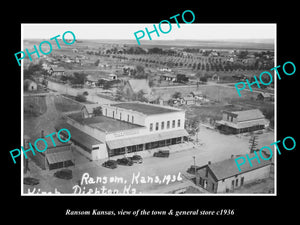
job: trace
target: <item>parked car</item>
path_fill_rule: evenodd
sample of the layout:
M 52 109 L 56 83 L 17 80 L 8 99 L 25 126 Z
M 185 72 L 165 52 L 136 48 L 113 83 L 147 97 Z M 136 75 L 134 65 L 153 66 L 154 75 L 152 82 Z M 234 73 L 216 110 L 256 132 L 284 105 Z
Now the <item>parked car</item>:
M 104 167 L 108 168 L 113 169 L 117 168 L 117 161 L 115 160 L 109 160 L 105 162 L 101 165 Z
M 68 169 L 64 169 L 60 170 L 54 173 L 54 176 L 58 178 L 63 179 L 69 180 L 72 179 L 73 175 L 72 177 L 72 170 Z
M 127 157 L 123 157 L 125 158 L 117 159 L 117 163 L 120 165 L 124 165 L 131 166 L 133 165 L 133 161 L 129 158 Z
M 201 167 L 192 165 L 189 169 L 188 167 L 187 173 L 194 174 L 195 174 L 195 170 L 196 171 Z
M 154 153 L 153 156 L 156 157 L 169 157 L 169 153 L 170 155 L 169 150 L 161 150 L 159 151 Z
M 139 155 L 133 155 L 132 157 L 128 157 L 134 162 L 132 163 L 142 163 L 143 162 L 143 158 Z
M 29 177 L 27 177 L 23 179 L 23 183 L 26 185 L 31 185 L 31 186 L 39 184 L 39 180 L 35 178 Z

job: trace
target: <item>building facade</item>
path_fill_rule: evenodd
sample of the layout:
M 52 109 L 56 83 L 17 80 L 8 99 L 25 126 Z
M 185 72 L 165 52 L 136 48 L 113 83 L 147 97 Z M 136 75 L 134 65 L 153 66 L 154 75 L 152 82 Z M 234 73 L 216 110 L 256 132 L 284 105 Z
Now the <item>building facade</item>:
M 259 164 L 257 160 L 252 160 L 252 167 L 248 162 L 240 166 L 241 171 L 239 171 L 233 156 L 232 158 L 228 159 L 214 163 L 208 162 L 208 164 L 198 168 L 196 174 L 196 184 L 200 186 L 206 190 L 212 193 L 220 193 L 233 192 L 237 188 L 241 187 L 245 184 L 253 182 L 259 179 L 264 179 L 269 177 L 271 170 L 272 160 L 265 161 L 261 159 Z M 250 158 L 255 157 L 253 153 L 248 155 Z
M 269 122 L 265 117 L 260 110 L 256 109 L 251 110 L 237 111 L 232 112 L 228 111 L 223 111 L 223 113 L 222 120 L 216 122 L 216 127 L 221 131 L 228 134 L 237 134 L 241 133 L 248 132 L 265 129 L 269 124 Z
M 103 115 L 90 118 L 83 118 L 81 113 L 73 114 L 66 116 L 66 120 L 71 130 L 70 131 L 75 142 L 79 142 L 72 132 L 76 133 L 81 132 L 78 138 L 85 139 L 90 141 L 85 148 L 88 154 L 84 155 L 93 160 L 121 155 L 138 152 L 142 155 L 142 151 L 156 149 L 163 147 L 175 145 L 182 143 L 187 140 L 188 132 L 184 129 L 185 117 L 185 112 L 174 108 L 155 105 L 137 102 L 127 102 L 109 105 L 102 105 L 102 111 Z

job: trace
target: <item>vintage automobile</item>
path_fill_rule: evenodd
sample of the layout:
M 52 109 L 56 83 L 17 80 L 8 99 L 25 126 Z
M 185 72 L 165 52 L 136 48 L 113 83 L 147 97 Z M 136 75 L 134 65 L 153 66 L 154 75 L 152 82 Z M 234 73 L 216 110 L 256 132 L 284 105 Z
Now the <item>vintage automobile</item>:
M 117 164 L 118 164 L 116 160 L 107 160 L 109 161 L 105 161 L 102 165 L 104 167 L 108 168 L 113 169 L 117 168 Z
M 133 165 L 133 161 L 129 158 L 127 157 L 123 157 L 125 158 L 117 159 L 117 163 L 120 165 L 124 165 L 131 166 Z
M 128 157 L 134 162 L 132 163 L 142 163 L 143 162 L 143 158 L 139 155 L 133 155 L 132 157 Z
M 156 157 L 169 157 L 170 152 L 168 151 L 170 150 L 161 150 L 159 151 L 154 153 L 153 156 Z

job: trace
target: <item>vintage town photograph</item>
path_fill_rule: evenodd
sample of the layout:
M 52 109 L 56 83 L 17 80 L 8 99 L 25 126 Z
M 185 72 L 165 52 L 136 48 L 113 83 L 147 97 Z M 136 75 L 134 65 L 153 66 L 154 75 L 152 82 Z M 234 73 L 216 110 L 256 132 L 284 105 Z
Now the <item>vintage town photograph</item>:
M 48 142 L 47 151 L 29 151 L 22 158 L 22 178 L 21 191 L 23 195 L 45 194 L 50 195 L 218 195 L 276 195 L 276 158 L 272 157 L 268 160 L 252 160 L 252 165 L 247 161 L 238 169 L 235 158 L 248 155 L 252 158 L 262 146 L 268 146 L 275 141 L 276 128 L 275 123 L 276 99 L 274 82 L 267 86 L 252 85 L 252 91 L 247 87 L 238 95 L 235 84 L 239 82 L 254 81 L 254 76 L 258 77 L 264 71 L 269 71 L 275 80 L 274 71 L 270 71 L 276 64 L 276 24 L 182 24 L 180 29 L 173 28 L 169 34 L 157 36 L 152 32 L 152 41 L 145 37 L 139 46 L 133 33 L 146 27 L 153 27 L 153 24 L 22 24 L 22 51 L 33 52 L 36 45 L 40 55 L 34 53 L 22 59 L 23 90 L 22 97 L 22 119 L 23 145 L 26 150 L 38 139 L 43 138 Z M 52 52 L 45 43 L 42 50 L 50 54 L 43 54 L 38 47 L 42 41 L 49 41 L 52 45 Z M 65 35 L 70 45 L 63 43 L 62 34 L 67 31 L 72 31 L 76 37 L 74 41 L 72 35 Z M 58 35 L 59 48 L 51 38 Z M 37 148 L 44 149 L 43 142 L 39 142 Z M 264 151 L 265 158 L 269 157 L 270 152 Z M 52 133 L 55 146 L 48 135 Z M 58 134 L 61 129 L 67 129 L 72 137 L 64 130 Z

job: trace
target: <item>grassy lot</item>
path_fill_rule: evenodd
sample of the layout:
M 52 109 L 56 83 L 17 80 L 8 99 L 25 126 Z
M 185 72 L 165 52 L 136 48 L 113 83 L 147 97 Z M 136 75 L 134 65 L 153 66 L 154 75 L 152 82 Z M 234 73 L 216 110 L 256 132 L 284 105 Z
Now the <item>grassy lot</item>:
M 183 106 L 182 108 L 186 110 L 186 118 L 189 119 L 195 119 L 204 122 L 210 122 L 210 120 L 214 120 L 214 121 L 223 119 L 222 118 L 222 110 L 228 110 L 237 111 L 242 109 L 240 106 L 224 104 L 220 103 L 213 103 L 209 104 L 200 106 Z
M 47 108 L 46 102 L 45 100 L 45 96 L 24 96 L 24 114 L 26 115 L 35 116 L 39 116 L 46 112 Z
M 57 111 L 62 112 L 66 112 L 80 110 L 82 106 L 82 104 L 74 102 L 75 101 L 68 100 L 68 99 L 61 96 L 56 96 L 54 100 L 55 108 L 56 106 Z

